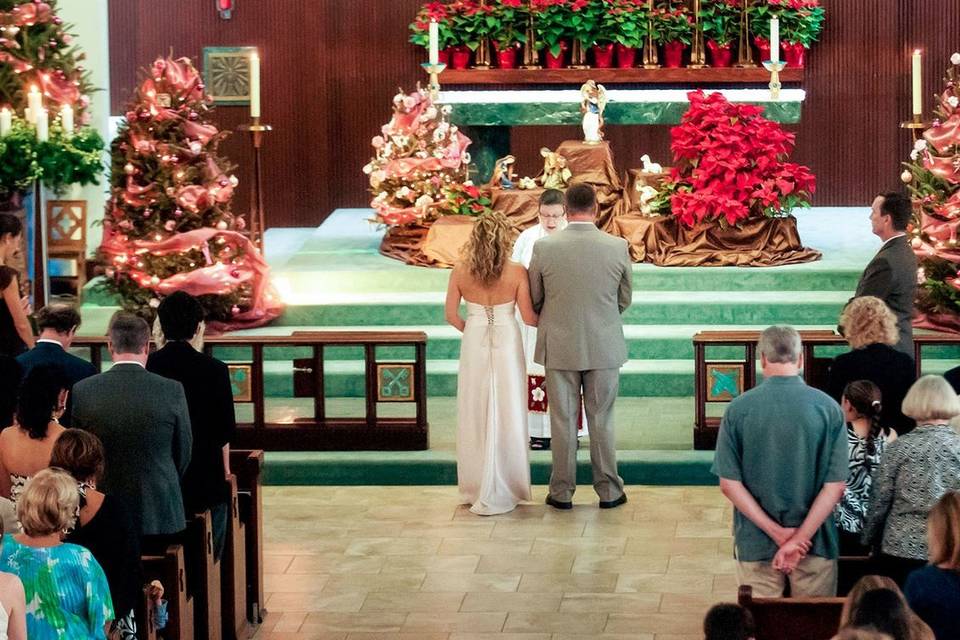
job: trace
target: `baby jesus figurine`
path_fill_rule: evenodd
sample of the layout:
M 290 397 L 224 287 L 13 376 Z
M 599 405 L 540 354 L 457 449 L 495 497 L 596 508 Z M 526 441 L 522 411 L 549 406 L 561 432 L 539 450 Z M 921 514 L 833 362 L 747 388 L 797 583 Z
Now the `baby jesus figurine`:
M 582 126 L 584 134 L 584 142 L 591 144 L 599 144 L 603 138 L 602 130 L 604 123 L 603 114 L 607 101 L 606 88 L 592 80 L 588 80 L 581 88 L 581 111 L 583 115 Z

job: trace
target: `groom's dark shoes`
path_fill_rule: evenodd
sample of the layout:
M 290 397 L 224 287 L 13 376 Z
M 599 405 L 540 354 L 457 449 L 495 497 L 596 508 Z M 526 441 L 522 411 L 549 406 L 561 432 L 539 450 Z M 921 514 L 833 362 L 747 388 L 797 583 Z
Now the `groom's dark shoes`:
M 599 508 L 604 509 L 610 509 L 615 508 L 626 503 L 627 499 L 625 493 L 618 498 L 614 500 L 608 501 L 599 501 Z
M 548 494 L 545 501 L 547 505 L 551 506 L 559 510 L 569 510 L 573 508 L 572 502 L 566 502 L 557 500 Z

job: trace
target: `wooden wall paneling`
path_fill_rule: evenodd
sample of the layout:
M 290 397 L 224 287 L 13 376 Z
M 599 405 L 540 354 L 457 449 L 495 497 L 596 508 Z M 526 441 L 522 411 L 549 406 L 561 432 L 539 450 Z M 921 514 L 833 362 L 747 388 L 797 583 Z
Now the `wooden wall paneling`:
M 420 0 L 354 0 L 347 4 L 330 0 L 265 0 L 241 2 L 231 21 L 219 19 L 213 2 L 194 0 L 110 0 L 111 99 L 114 113 L 121 113 L 139 76 L 137 70 L 163 54 L 187 55 L 199 61 L 204 46 L 256 45 L 263 51 L 263 119 L 274 127 L 264 146 L 265 200 L 268 226 L 316 226 L 337 207 L 368 206 L 367 181 L 360 169 L 371 156 L 370 139 L 390 117 L 390 100 L 399 87 L 409 90 L 425 77 L 419 67 L 424 53 L 408 43 L 408 24 Z M 795 160 L 810 165 L 818 177 L 817 205 L 866 205 L 876 191 L 897 186 L 900 163 L 909 153 L 909 136 L 896 127 L 909 113 L 909 53 L 916 45 L 925 49 L 925 84 L 929 108 L 950 53 L 960 48 L 960 1 L 945 0 L 823 0 L 828 19 L 822 40 L 811 53 L 804 88 L 809 92 L 801 123 L 791 128 L 798 133 Z M 662 164 L 669 164 L 669 127 L 609 127 L 608 132 L 620 170 L 639 166 L 645 152 Z M 541 167 L 539 149 L 581 135 L 577 127 L 534 127 L 514 130 L 513 145 L 520 174 L 535 175 Z M 234 206 L 238 212 L 247 212 L 251 163 L 248 139 L 238 133 L 223 143 L 222 150 L 236 165 L 242 183 Z M 214 118 L 222 128 L 231 129 L 248 120 L 246 107 L 218 107 Z

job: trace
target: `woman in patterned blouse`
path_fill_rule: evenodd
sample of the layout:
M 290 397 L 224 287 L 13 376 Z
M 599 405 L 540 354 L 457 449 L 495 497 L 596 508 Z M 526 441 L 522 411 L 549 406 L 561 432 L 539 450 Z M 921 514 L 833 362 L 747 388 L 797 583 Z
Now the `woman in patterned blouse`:
M 878 570 L 903 585 L 908 572 L 926 565 L 927 557 L 926 522 L 928 512 L 944 493 L 960 489 L 960 435 L 947 423 L 960 413 L 960 400 L 949 384 L 940 376 L 921 377 L 909 390 L 902 407 L 904 414 L 916 420 L 917 428 L 888 446 L 878 468 L 873 472 L 869 506 L 862 538 L 863 543 L 879 548 Z
M 858 380 L 848 383 L 843 391 L 841 405 L 847 425 L 847 433 L 850 473 L 844 495 L 836 509 L 835 516 L 840 538 L 840 554 L 844 556 L 861 556 L 869 554 L 869 548 L 861 544 L 860 539 L 867 513 L 871 483 L 871 472 L 880 462 L 885 446 L 896 439 L 897 433 L 881 423 L 882 405 L 880 388 L 869 380 Z

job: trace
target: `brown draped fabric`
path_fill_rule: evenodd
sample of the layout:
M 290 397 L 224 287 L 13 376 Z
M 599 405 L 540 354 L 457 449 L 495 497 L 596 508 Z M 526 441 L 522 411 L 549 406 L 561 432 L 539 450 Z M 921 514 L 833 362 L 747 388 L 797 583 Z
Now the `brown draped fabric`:
M 616 233 L 627 240 L 631 247 L 631 257 L 637 261 L 642 260 L 661 266 L 772 266 L 816 261 L 821 258 L 820 252 L 802 246 L 796 226 L 796 219 L 792 217 L 759 219 L 746 221 L 740 228 L 734 227 L 724 229 L 713 223 L 690 229 L 683 227 L 672 216 L 645 217 L 628 215 L 617 218 Z
M 954 334 L 960 334 L 960 319 L 957 315 L 950 313 L 931 313 L 917 312 L 912 323 L 915 328 L 920 328 L 946 332 Z
M 565 158 L 573 176 L 572 182 L 587 183 L 595 187 L 599 208 L 597 219 L 597 227 L 612 233 L 614 222 L 623 193 L 623 187 L 616 169 L 609 143 L 590 144 L 580 141 L 563 141 L 555 152 Z

